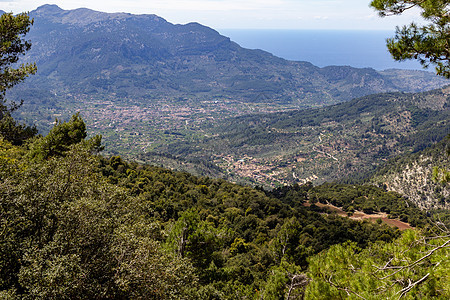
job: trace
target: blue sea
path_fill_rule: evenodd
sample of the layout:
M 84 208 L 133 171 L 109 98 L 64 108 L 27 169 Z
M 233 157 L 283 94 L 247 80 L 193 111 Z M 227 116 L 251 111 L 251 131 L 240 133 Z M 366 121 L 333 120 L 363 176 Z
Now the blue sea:
M 394 31 L 372 31 L 350 30 L 267 30 L 257 29 L 253 30 L 243 29 L 220 29 L 219 32 L 245 48 L 254 49 L 261 49 L 283 58 L 296 61 L 307 61 L 312 63 L 317 66 L 322 67 L 332 65 L 346 65 L 359 68 L 370 67 L 379 70 L 394 68 L 401 69 L 423 69 L 417 61 L 411 61 L 397 62 L 392 59 L 386 48 L 386 39 L 394 35 Z

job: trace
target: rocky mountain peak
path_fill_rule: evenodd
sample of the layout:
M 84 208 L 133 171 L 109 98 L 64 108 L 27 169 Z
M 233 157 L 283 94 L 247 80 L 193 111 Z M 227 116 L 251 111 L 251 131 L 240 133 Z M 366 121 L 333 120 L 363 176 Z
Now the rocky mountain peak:
M 66 10 L 62 9 L 56 5 L 50 5 L 46 4 L 37 8 L 37 9 L 29 13 L 31 16 L 45 19 L 50 21 L 54 23 L 58 23 L 71 25 L 84 26 L 91 24 L 109 20 L 118 20 L 131 18 L 135 15 L 128 13 L 118 12 L 120 13 L 109 13 L 101 12 L 93 10 L 86 8 L 80 8 L 72 10 Z M 154 15 L 145 15 L 152 17 L 150 18 L 162 19 Z

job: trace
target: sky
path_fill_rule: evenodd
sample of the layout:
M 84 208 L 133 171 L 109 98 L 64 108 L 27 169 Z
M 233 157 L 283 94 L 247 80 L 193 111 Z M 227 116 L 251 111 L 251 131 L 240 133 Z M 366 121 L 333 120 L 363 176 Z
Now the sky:
M 418 12 L 411 10 L 400 16 L 395 16 L 380 18 L 374 10 L 369 7 L 370 0 L 125 0 L 40 0 L 0 0 L 0 9 L 8 12 L 19 13 L 33 10 L 44 4 L 55 4 L 64 9 L 74 9 L 83 7 L 106 12 L 126 12 L 136 14 L 155 14 L 174 24 L 185 24 L 191 22 L 197 22 L 216 29 L 334 29 L 393 30 L 396 25 L 408 24 L 412 21 L 420 21 Z

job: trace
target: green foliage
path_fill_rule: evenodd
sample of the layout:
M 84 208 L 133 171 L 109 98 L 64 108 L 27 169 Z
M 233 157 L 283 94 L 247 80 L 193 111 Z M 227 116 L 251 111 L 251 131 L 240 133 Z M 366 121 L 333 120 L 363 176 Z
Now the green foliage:
M 309 199 L 358 203 L 357 198 L 366 195 L 375 207 L 380 203 L 391 202 L 391 208 L 404 200 L 374 187 L 335 185 L 327 185 L 315 187 L 310 184 L 285 187 L 269 191 L 236 185 L 220 179 L 212 179 L 126 161 L 119 156 L 104 158 L 93 154 L 94 145 L 98 145 L 101 139 L 87 140 L 84 122 L 77 113 L 68 123 L 58 123 L 48 136 L 35 138 L 27 145 L 19 147 L 0 139 L 0 292 L 2 296 L 14 298 L 54 298 L 133 299 L 137 298 L 242 299 L 301 297 L 308 280 L 304 274 L 308 267 L 308 258 L 334 245 L 351 241 L 361 249 L 376 241 L 390 241 L 399 235 L 398 231 L 384 225 L 340 217 L 313 205 L 305 206 Z M 46 143 L 52 145 L 53 153 L 44 147 Z
M 148 226 L 140 227 L 144 224 L 136 224 L 141 228 L 136 228 L 125 226 L 114 233 L 116 237 L 110 254 L 116 258 L 118 263 L 115 269 L 114 281 L 118 286 L 120 290 L 120 294 L 128 298 L 133 299 L 145 297 L 146 298 L 163 299 L 178 299 L 185 294 L 188 289 L 194 288 L 197 280 L 190 261 L 165 252 L 160 245 L 148 231 Z
M 83 141 L 90 150 L 95 153 L 100 151 L 104 148 L 101 145 L 101 136 L 96 136 L 86 141 L 83 140 L 87 137 L 86 129 L 86 125 L 79 115 L 78 113 L 72 116 L 70 122 L 62 122 L 57 120 L 56 124 L 47 136 L 39 138 L 31 145 L 32 150 L 30 155 L 35 159 L 40 160 L 55 156 L 63 156 L 71 148 L 69 147 Z
M 215 224 L 201 219 L 197 211 L 189 209 L 180 213 L 178 220 L 172 224 L 168 224 L 168 236 L 166 240 L 166 244 L 171 251 L 181 257 L 186 257 L 190 259 L 195 267 L 199 270 L 205 270 L 209 268 L 211 272 L 200 273 L 200 280 L 208 282 L 212 280 L 217 276 L 215 268 L 214 256 L 216 251 L 222 248 L 227 240 L 227 231 L 223 228 L 216 228 Z M 230 252 L 232 252 L 233 245 L 231 245 Z
M 439 183 L 445 184 L 450 182 L 450 170 L 448 170 L 444 168 L 436 166 L 436 167 L 433 168 L 433 180 L 436 181 L 441 182 Z M 450 147 L 448 146 L 447 145 L 446 153 L 449 158 L 450 155 Z M 447 137 L 447 141 L 450 141 L 450 135 L 448 136 Z
M 13 17 L 12 13 L 5 13 L 0 16 L 0 135 L 14 144 L 21 145 L 23 141 L 35 135 L 37 131 L 35 127 L 30 127 L 19 124 L 11 117 L 11 112 L 17 109 L 21 104 L 12 102 L 8 108 L 5 96 L 6 91 L 24 80 L 27 76 L 36 72 L 36 68 L 35 64 L 22 64 L 17 68 L 13 68 L 18 61 L 20 56 L 25 54 L 31 47 L 31 43 L 24 40 L 24 36 L 28 33 L 33 22 L 26 14 L 19 14 Z
M 272 240 L 272 245 L 275 256 L 279 261 L 283 258 L 293 260 L 298 249 L 296 248 L 299 246 L 297 241 L 299 240 L 301 231 L 301 226 L 299 221 L 294 217 L 286 220 L 278 231 L 276 237 Z
M 450 272 L 448 237 L 426 237 L 416 231 L 406 231 L 399 239 L 391 243 L 378 242 L 365 249 L 360 249 L 353 243 L 332 246 L 330 249 L 310 258 L 310 263 L 308 273 L 312 282 L 306 287 L 305 299 L 339 299 L 343 298 L 354 299 L 395 299 L 399 298 L 410 299 L 447 299 L 450 295 L 449 276 Z
M 24 36 L 28 33 L 34 20 L 30 20 L 27 14 L 19 14 L 15 16 L 11 13 L 5 13 L 0 16 L 0 100 L 4 103 L 4 96 L 7 89 L 9 89 L 26 78 L 29 74 L 33 74 L 36 72 L 36 68 L 35 64 L 22 64 L 16 70 L 11 66 L 18 62 L 20 56 L 25 54 L 31 47 L 31 43 L 24 40 Z
M 145 211 L 137 200 L 126 195 L 125 191 L 107 183 L 97 171 L 98 158 L 92 155 L 91 144 L 81 140 L 64 150 L 64 155 L 58 155 L 46 160 L 28 160 L 31 156 L 5 142 L 1 142 L 0 193 L 0 213 L 2 221 L 0 225 L 0 289 L 3 295 L 14 295 L 18 297 L 71 299 L 76 298 L 138 298 L 145 297 L 177 299 L 195 285 L 197 280 L 190 262 L 165 251 L 160 245 L 161 232 L 158 224 L 144 218 Z
M 371 289 L 373 289 L 373 279 L 369 276 L 361 275 L 362 271 L 361 269 L 363 265 L 372 263 L 371 259 L 366 261 L 356 255 L 361 251 L 354 243 L 348 243 L 333 246 L 329 250 L 319 254 L 311 258 L 308 273 L 311 279 L 312 279 L 306 290 L 306 299 L 338 299 L 344 296 L 351 298 L 353 296 L 351 292 L 347 293 L 337 288 L 343 286 L 350 281 L 357 287 Z M 349 290 L 356 289 L 353 285 L 348 287 Z M 356 273 L 355 270 L 361 270 L 361 273 Z
M 448 42 L 450 37 L 449 14 L 449 4 L 447 0 L 427 0 L 423 1 L 411 0 L 372 0 L 371 6 L 378 10 L 381 16 L 396 15 L 401 14 L 406 10 L 413 8 L 419 8 L 421 15 L 429 24 L 420 26 L 414 23 L 401 28 L 397 27 L 395 37 L 387 40 L 387 47 L 394 59 L 399 60 L 416 59 L 425 67 L 432 65 L 436 65 L 436 73 L 450 79 L 450 52 Z
M 37 130 L 35 126 L 27 126 L 19 123 L 11 117 L 10 113 L 6 112 L 0 120 L 0 136 L 16 145 L 21 145 L 25 140 L 29 139 L 37 134 Z
M 222 180 L 195 177 L 188 174 L 127 162 L 118 157 L 107 159 L 92 156 L 89 144 L 81 141 L 72 145 L 61 155 L 43 160 L 32 159 L 25 148 L 18 148 L 6 142 L 0 143 L 1 177 L 0 212 L 2 216 L 0 265 L 1 271 L 0 284 L 2 295 L 37 298 L 96 298 L 98 294 L 108 298 L 137 298 L 144 297 L 177 299 L 181 297 L 220 299 L 252 299 L 260 294 L 267 298 L 282 298 L 288 295 L 300 297 L 308 280 L 302 274 L 307 267 L 307 257 L 338 243 L 352 240 L 362 248 L 366 247 L 369 241 L 389 240 L 398 234 L 385 226 L 322 215 L 302 205 L 312 194 L 321 199 L 327 187 L 317 189 L 310 185 L 278 189 L 271 193 L 235 185 Z
M 157 167 L 147 166 L 127 162 L 116 155 L 108 159 L 101 159 L 101 173 L 111 182 L 123 187 L 132 195 L 137 197 L 146 217 L 160 223 L 164 229 L 165 234 L 163 246 L 177 256 L 189 259 L 196 270 L 196 274 L 202 287 L 198 292 L 204 297 L 238 299 L 253 290 L 263 291 L 269 275 L 282 261 L 299 269 L 307 268 L 306 258 L 334 244 L 351 240 L 357 242 L 360 247 L 366 247 L 370 241 L 389 240 L 398 236 L 398 232 L 386 226 L 367 222 L 353 221 L 342 217 L 321 215 L 314 207 L 308 208 L 303 205 L 311 196 L 321 194 L 310 185 L 279 188 L 270 192 L 266 192 L 232 184 L 223 180 L 195 177 L 186 173 L 171 171 Z M 289 284 L 282 288 L 280 293 L 287 293 L 293 277 L 291 273 L 282 271 L 283 267 L 278 268 L 284 279 L 273 285 L 280 287 L 282 282 Z M 379 194 L 374 193 L 374 198 L 383 196 L 383 190 L 374 188 Z M 235 290 L 229 294 L 224 293 L 233 285 Z M 392 198 L 391 202 L 404 201 L 399 198 Z
M 404 221 L 411 223 L 414 226 L 422 226 L 426 224 L 426 214 L 408 200 L 404 199 L 402 195 L 394 192 L 387 192 L 380 188 L 374 186 L 366 185 L 326 184 L 314 187 L 309 194 L 322 204 L 331 204 L 342 208 L 346 211 L 350 211 L 356 209 L 368 214 L 372 214 L 378 212 L 386 213 L 395 218 L 401 215 L 405 215 Z
M 449 171 L 444 169 L 440 169 L 439 167 L 434 167 L 433 170 L 433 179 L 442 183 L 446 183 L 450 182 L 450 173 Z
M 282 260 L 279 266 L 276 266 L 272 268 L 266 284 L 264 288 L 263 299 L 301 299 L 303 294 L 303 288 L 307 285 L 308 281 L 304 276 L 301 269 L 294 264 L 290 264 L 283 260 Z

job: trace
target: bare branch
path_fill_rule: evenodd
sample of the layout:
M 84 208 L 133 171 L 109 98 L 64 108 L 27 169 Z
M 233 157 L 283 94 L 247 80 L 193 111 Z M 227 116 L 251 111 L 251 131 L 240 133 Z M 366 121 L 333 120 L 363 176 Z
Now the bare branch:
M 417 281 L 413 283 L 410 282 L 410 284 L 396 294 L 401 293 L 399 299 L 400 299 L 408 292 L 417 285 L 426 280 L 430 273 L 427 273 L 426 275 Z
M 339 286 L 331 281 L 332 276 L 331 276 L 328 278 L 325 277 L 325 278 L 329 284 L 336 288 L 336 289 L 341 290 L 346 292 L 349 297 L 351 293 L 357 296 L 362 299 L 366 299 L 365 300 L 367 299 L 365 298 L 354 291 L 346 287 L 343 287 Z
M 420 0 L 418 1 L 411 1 L 412 3 L 411 2 L 409 6 L 406 6 L 406 3 L 404 4 L 405 6 L 400 8 L 399 6 L 397 9 L 388 9 L 386 13 L 385 11 L 382 16 L 391 16 L 401 14 L 407 10 L 409 10 L 417 6 L 419 6 L 425 2 L 425 0 Z
M 310 282 L 310 280 L 306 275 L 302 274 L 289 274 L 289 275 L 291 278 L 291 283 L 289 286 L 288 293 L 286 297 L 287 300 L 289 300 L 294 289 L 303 288 Z
M 404 266 L 386 266 L 389 264 L 387 264 L 382 268 L 376 268 L 380 271 L 381 270 L 389 270 L 396 269 L 396 271 L 384 277 L 380 278 L 380 280 L 383 280 L 392 276 L 402 271 L 403 270 L 411 268 L 417 265 L 421 262 L 429 257 L 434 253 L 439 250 L 450 246 L 450 239 L 449 239 L 441 245 L 434 248 L 429 251 L 428 252 L 428 253 L 412 263 L 408 265 Z M 392 260 L 391 258 L 390 263 Z

